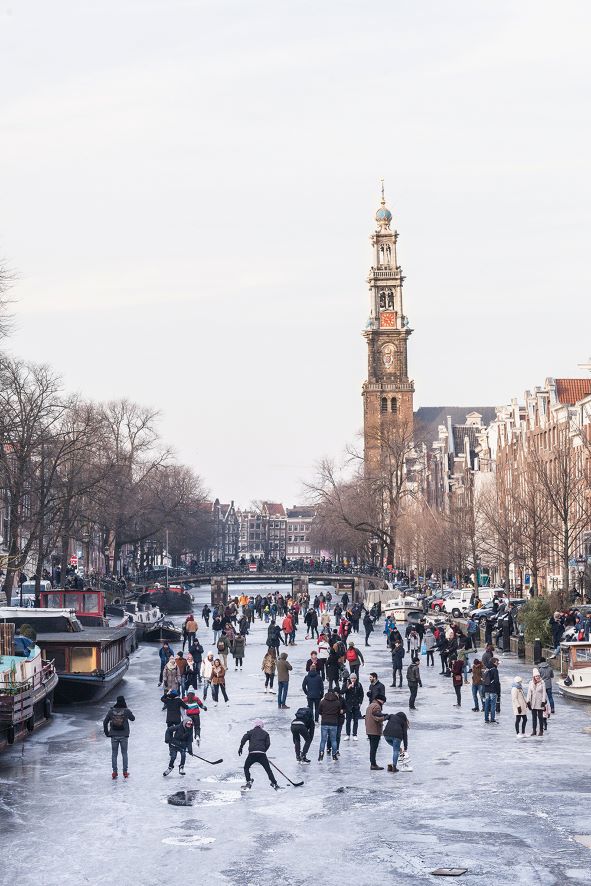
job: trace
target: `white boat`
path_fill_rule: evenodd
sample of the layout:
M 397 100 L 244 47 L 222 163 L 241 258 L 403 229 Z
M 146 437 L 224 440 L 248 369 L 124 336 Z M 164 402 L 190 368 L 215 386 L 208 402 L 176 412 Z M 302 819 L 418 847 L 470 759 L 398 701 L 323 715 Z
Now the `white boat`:
M 586 702 L 591 702 L 591 641 L 578 641 L 561 643 L 561 673 L 566 675 L 556 681 L 559 688 L 566 697 Z
M 408 596 L 389 600 L 385 605 L 383 609 L 383 615 L 393 617 L 397 621 L 405 621 L 411 612 L 417 613 L 422 613 L 422 607 L 416 597 Z

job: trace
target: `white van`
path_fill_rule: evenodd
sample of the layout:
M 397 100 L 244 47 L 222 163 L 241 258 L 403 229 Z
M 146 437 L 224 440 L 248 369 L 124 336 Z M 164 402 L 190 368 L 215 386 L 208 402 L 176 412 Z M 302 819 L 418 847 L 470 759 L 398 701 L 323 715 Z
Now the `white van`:
M 506 597 L 505 590 L 501 587 L 496 587 L 492 588 L 486 587 L 482 587 L 478 589 L 477 597 L 482 601 L 483 605 L 486 605 L 491 602 L 496 597 L 500 600 Z
M 469 613 L 473 607 L 474 589 L 467 588 L 455 590 L 446 598 L 443 604 L 443 610 L 455 618 L 458 618 L 465 614 Z

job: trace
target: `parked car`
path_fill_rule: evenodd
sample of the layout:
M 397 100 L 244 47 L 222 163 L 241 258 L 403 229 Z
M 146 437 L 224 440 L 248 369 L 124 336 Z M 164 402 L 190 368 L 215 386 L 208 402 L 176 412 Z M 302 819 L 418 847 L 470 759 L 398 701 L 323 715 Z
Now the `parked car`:
M 443 609 L 445 601 L 453 592 L 451 589 L 447 591 L 443 591 L 439 594 L 434 596 L 431 600 L 429 607 L 431 609 L 435 612 L 441 612 Z

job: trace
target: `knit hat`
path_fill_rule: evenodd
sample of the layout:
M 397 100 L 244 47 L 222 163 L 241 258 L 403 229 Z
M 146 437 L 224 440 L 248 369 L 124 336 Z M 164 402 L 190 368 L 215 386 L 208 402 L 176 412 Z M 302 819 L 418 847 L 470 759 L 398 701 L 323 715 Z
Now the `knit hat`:
M 540 675 L 539 669 L 534 667 L 532 671 L 532 676 L 535 677 L 537 676 L 538 678 Z
M 260 719 L 256 719 L 254 722 L 253 727 L 255 728 L 257 727 L 264 728 L 264 722 Z
M 519 684 L 523 683 L 522 682 L 522 678 L 520 676 L 516 676 L 514 679 L 514 683 Z
M 121 695 L 117 697 L 116 702 L 114 706 L 119 708 L 123 708 L 127 707 L 126 702 L 124 696 Z

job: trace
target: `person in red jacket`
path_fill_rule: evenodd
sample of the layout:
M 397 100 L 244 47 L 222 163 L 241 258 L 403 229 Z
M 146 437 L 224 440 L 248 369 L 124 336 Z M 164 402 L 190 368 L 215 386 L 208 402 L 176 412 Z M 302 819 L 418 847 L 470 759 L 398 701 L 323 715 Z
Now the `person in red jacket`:
M 293 617 L 289 612 L 284 618 L 282 624 L 282 628 L 284 632 L 284 641 L 285 645 L 295 645 L 295 629 Z
M 452 681 L 456 695 L 457 701 L 455 707 L 461 707 L 461 691 L 463 683 L 463 673 L 464 663 L 463 659 L 459 658 L 453 661 L 451 668 L 452 674 Z

